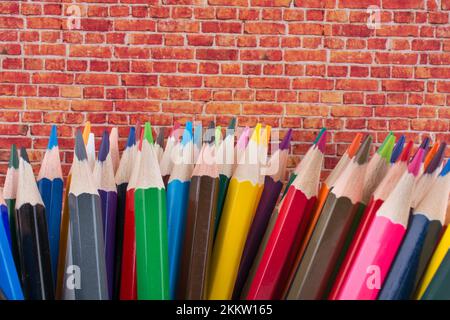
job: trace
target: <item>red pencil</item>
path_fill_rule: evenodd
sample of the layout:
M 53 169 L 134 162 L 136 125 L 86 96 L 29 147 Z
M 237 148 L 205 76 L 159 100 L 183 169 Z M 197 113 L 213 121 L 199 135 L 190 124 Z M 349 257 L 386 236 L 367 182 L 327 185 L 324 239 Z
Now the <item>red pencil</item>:
M 324 153 L 326 138 L 326 133 L 324 133 L 317 144 L 317 148 L 313 152 L 310 159 L 303 169 L 297 176 L 289 188 L 283 201 L 273 230 L 270 236 L 265 250 L 250 287 L 248 294 L 246 298 L 250 300 L 275 299 L 280 299 L 295 256 L 309 220 L 310 215 L 316 202 L 321 170 L 324 157 Z

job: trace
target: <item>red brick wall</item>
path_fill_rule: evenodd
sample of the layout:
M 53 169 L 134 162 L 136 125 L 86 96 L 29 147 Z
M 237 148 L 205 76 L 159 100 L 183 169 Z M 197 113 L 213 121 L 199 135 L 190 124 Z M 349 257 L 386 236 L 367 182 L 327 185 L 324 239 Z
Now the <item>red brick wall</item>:
M 224 126 L 232 115 L 238 115 L 240 125 L 254 125 L 258 120 L 283 129 L 295 128 L 292 164 L 307 148 L 318 128 L 326 125 L 333 133 L 327 151 L 327 169 L 333 166 L 337 155 L 341 154 L 356 131 L 372 132 L 377 142 L 383 140 L 387 130 L 406 133 L 418 142 L 425 135 L 431 135 L 433 139 L 449 139 L 450 99 L 450 31 L 449 20 L 450 0 L 73 0 L 43 0 L 39 1 L 0 1 L 0 182 L 6 170 L 7 149 L 12 142 L 37 150 L 31 153 L 33 161 L 41 158 L 51 123 L 59 123 L 60 143 L 64 151 L 72 149 L 74 129 L 89 119 L 98 136 L 105 126 L 119 125 L 121 137 L 125 139 L 129 124 L 149 119 L 156 126 L 171 126 L 175 120 L 184 121 L 188 119 L 214 120 Z M 75 3 L 81 10 L 81 30 L 68 29 L 67 8 Z M 380 7 L 381 24 L 378 29 L 369 29 L 367 23 L 369 15 L 365 9 L 371 4 Z M 71 152 L 65 152 L 63 159 L 66 164 L 71 162 Z

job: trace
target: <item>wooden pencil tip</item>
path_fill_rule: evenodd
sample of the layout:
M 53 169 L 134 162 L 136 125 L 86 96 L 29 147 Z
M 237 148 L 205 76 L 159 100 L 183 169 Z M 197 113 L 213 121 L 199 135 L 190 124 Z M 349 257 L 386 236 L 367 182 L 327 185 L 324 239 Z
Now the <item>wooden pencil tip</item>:
M 51 129 L 50 135 L 49 138 L 47 149 L 50 150 L 55 147 L 58 146 L 57 132 L 57 128 L 56 125 L 53 125 Z
M 321 136 L 318 142 L 317 141 L 317 146 L 321 153 L 324 153 L 325 151 L 326 142 L 327 138 L 327 131 L 324 131 Z
M 144 139 L 144 132 L 142 129 L 140 132 L 139 141 L 138 150 L 141 151 L 142 149 L 142 143 Z
M 440 165 L 443 159 L 446 147 L 446 144 L 447 143 L 443 142 L 439 144 L 439 148 L 436 152 L 431 160 L 425 170 L 426 173 L 433 173 Z
M 76 158 L 80 161 L 87 159 L 87 155 L 85 145 L 82 134 L 80 130 L 77 130 L 76 134 L 75 145 L 75 154 Z
M 136 125 L 136 131 L 135 135 L 137 142 L 139 138 L 140 138 L 141 134 L 141 123 L 138 119 Z
M 107 156 L 109 152 L 110 146 L 108 131 L 106 130 L 103 132 L 102 139 L 98 155 L 98 160 L 101 162 L 105 161 Z
M 130 129 L 127 141 L 127 147 L 132 147 L 136 142 L 136 138 L 135 129 L 134 127 L 130 127 Z
M 181 143 L 183 146 L 190 142 L 193 138 L 192 123 L 193 122 L 188 121 L 187 123 L 186 121 L 186 126 L 184 131 L 183 134 Z
M 250 140 L 255 141 L 259 146 L 261 134 L 261 127 L 262 127 L 261 123 L 258 123 L 255 127 Z
M 409 161 L 407 160 L 409 159 L 413 144 L 413 141 L 410 140 L 407 145 L 402 152 L 400 159 L 400 161 L 405 162 Z
M 281 150 L 285 150 L 289 149 L 290 145 L 290 143 L 292 136 L 292 129 L 289 129 L 285 136 L 281 142 L 279 146 L 280 151 Z
M 402 152 L 404 146 L 405 140 L 405 136 L 403 135 L 401 135 L 399 139 L 395 145 L 393 149 L 390 161 L 391 163 L 395 163 L 400 156 Z
M 378 151 L 377 151 L 381 157 L 385 159 L 387 163 L 389 162 L 391 157 L 392 153 L 395 143 L 395 136 L 392 134 L 391 133 L 383 143 L 382 147 L 380 147 Z
M 28 155 L 26 150 L 25 147 L 21 147 L 20 150 L 20 157 L 25 161 L 28 163 L 30 163 Z
M 8 165 L 9 168 L 13 168 L 17 169 L 18 167 L 19 162 L 17 148 L 15 144 L 12 144 L 11 147 L 10 151 L 10 155 Z
M 361 165 L 367 162 L 369 158 L 370 150 L 372 142 L 372 137 L 371 135 L 367 135 L 359 148 L 354 160 L 357 163 Z
M 153 144 L 154 141 L 153 140 L 152 128 L 150 122 L 146 122 L 144 128 L 144 138 L 151 144 Z
M 428 137 L 426 137 L 422 142 L 420 146 L 420 148 L 424 149 L 424 152 L 428 147 L 430 142 L 430 138 Z
M 88 138 L 91 131 L 91 125 L 90 121 L 87 121 L 85 124 L 83 131 L 82 137 L 83 137 L 84 144 L 87 144 Z
M 350 146 L 348 147 L 347 152 L 349 158 L 352 159 L 356 153 L 361 143 L 361 141 L 363 137 L 362 133 L 357 133 L 352 142 Z
M 326 130 L 326 128 L 325 127 L 321 128 L 321 129 L 317 135 L 313 143 L 314 145 L 318 143 L 319 140 L 322 135 Z
M 216 144 L 220 143 L 222 139 L 222 135 L 221 126 L 217 126 L 215 129 L 215 142 Z
M 200 149 L 202 145 L 202 126 L 201 122 L 195 126 L 194 132 L 193 134 L 194 144 Z
M 163 127 L 162 126 L 159 130 L 157 138 L 157 143 L 162 149 L 164 145 L 165 132 L 165 128 Z
M 446 176 L 450 170 L 450 159 L 447 159 L 447 161 L 440 174 L 440 176 Z
M 179 129 L 180 125 L 180 123 L 179 122 L 175 122 L 170 133 L 170 136 L 174 136 L 175 132 Z

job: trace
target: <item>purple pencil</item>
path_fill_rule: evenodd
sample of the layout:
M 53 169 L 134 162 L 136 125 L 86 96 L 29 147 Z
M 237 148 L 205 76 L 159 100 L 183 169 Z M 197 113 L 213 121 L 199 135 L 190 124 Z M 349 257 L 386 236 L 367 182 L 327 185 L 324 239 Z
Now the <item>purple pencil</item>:
M 96 161 L 93 174 L 95 182 L 96 181 L 101 202 L 102 216 L 105 245 L 105 254 L 107 277 L 109 298 L 111 298 L 113 294 L 113 290 L 115 253 L 115 237 L 116 219 L 117 197 L 117 191 L 115 181 L 113 164 L 110 149 L 108 132 L 105 130 L 102 139 L 97 161 Z
M 290 129 L 271 158 L 268 166 L 265 171 L 265 177 L 264 188 L 251 226 L 248 234 L 243 252 L 233 293 L 233 299 L 239 299 L 249 273 L 268 224 L 272 213 L 275 207 L 283 185 L 282 180 L 286 168 L 292 130 Z

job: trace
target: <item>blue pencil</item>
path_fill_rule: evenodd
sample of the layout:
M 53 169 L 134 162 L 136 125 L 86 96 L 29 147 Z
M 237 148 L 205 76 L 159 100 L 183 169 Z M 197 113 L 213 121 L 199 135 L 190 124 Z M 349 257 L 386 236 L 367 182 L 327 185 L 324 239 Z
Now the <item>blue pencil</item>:
M 405 136 L 403 135 L 401 135 L 394 147 L 391 156 L 390 163 L 393 164 L 395 163 L 400 156 L 403 150 L 405 141 Z
M 169 271 L 170 298 L 173 299 L 175 296 L 177 286 L 181 251 L 184 234 L 186 215 L 186 211 L 189 193 L 190 180 L 193 168 L 193 142 L 192 123 L 187 121 L 185 130 L 183 134 L 179 156 L 174 166 L 169 179 L 167 189 L 167 204 L 168 226 Z
M 8 217 L 8 210 L 5 202 L 0 192 L 0 208 L 2 219 L 0 219 L 0 289 L 8 300 L 23 300 L 24 298 L 12 253 L 10 239 L 8 239 L 9 223 L 7 218 L 5 223 L 4 216 Z
M 446 173 L 449 170 L 444 168 L 439 176 L 435 181 L 429 184 L 428 191 L 426 195 L 414 211 L 410 219 L 407 232 L 378 298 L 381 300 L 405 300 L 413 298 L 413 295 L 425 270 L 440 236 L 446 212 L 447 206 L 449 183 Z M 445 148 L 445 143 L 442 143 L 438 151 L 423 175 L 430 175 L 439 168 Z M 448 161 L 446 167 L 450 166 Z
M 46 209 L 46 214 L 48 229 L 50 249 L 51 261 L 54 282 L 56 283 L 57 276 L 56 278 L 59 250 L 61 216 L 63 189 L 63 182 L 57 135 L 57 130 L 56 126 L 52 126 L 47 149 L 42 162 L 37 181 L 38 187 L 40 193 Z

